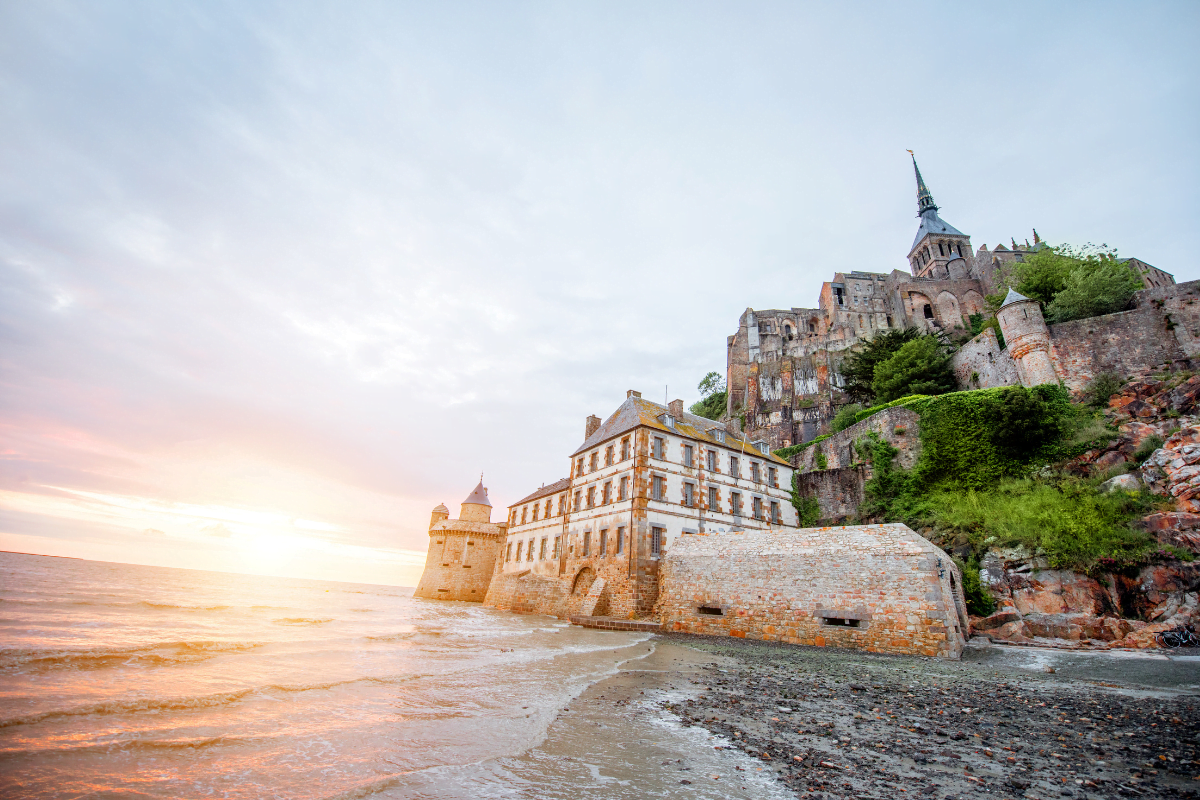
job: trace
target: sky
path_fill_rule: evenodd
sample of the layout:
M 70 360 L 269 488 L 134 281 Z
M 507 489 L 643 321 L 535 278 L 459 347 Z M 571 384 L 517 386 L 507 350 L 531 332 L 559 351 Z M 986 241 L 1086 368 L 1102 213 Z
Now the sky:
M 155 565 L 413 586 L 424 562 L 430 508 L 443 501 L 454 511 L 483 475 L 496 511 L 565 474 L 589 413 L 607 417 L 631 390 L 693 402 L 702 376 L 725 368 L 725 345 L 745 308 L 815 307 L 820 284 L 838 270 L 902 271 L 917 223 L 911 148 L 946 221 L 989 247 L 1038 234 L 1052 243 L 1105 243 L 1187 280 L 1200 278 L 1194 239 L 1200 199 L 1200 5 L 1193 3 L 1011 3 L 255 2 L 0 1 L 0 549 Z

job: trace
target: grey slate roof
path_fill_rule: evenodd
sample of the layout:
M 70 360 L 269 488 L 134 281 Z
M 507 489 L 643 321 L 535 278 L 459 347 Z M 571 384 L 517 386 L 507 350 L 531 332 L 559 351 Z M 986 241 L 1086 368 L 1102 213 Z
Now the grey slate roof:
M 487 496 L 487 489 L 483 486 L 482 479 L 473 491 L 463 502 L 463 504 L 475 504 L 490 507 L 492 506 Z
M 564 478 L 542 487 L 531 494 L 517 501 L 508 507 L 511 508 L 551 495 L 564 491 L 570 487 L 570 478 Z
M 961 236 L 965 235 L 941 219 L 935 210 L 926 212 L 921 215 L 921 223 L 909 252 L 915 248 L 926 235 L 940 235 Z
M 1002 308 L 1012 303 L 1023 301 L 1027 301 L 1030 299 L 1018 293 L 1010 287 L 1008 292 L 1000 308 Z

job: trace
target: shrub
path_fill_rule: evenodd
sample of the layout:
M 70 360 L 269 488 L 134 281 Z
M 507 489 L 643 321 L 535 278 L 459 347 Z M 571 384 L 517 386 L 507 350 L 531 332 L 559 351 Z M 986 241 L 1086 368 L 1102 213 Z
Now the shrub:
M 1151 435 L 1140 444 L 1136 449 L 1133 454 L 1134 461 L 1139 464 L 1145 461 L 1152 453 L 1163 446 L 1164 442 L 1163 437 L 1156 435 Z
M 1096 375 L 1093 379 L 1085 388 L 1084 397 L 1087 404 L 1100 409 L 1105 406 L 1113 395 L 1119 392 L 1126 382 L 1123 377 L 1111 372 L 1104 372 Z
M 1080 265 L 1068 275 L 1065 286 L 1046 307 L 1046 316 L 1048 322 L 1062 322 L 1121 311 L 1127 309 L 1135 291 L 1142 288 L 1140 278 L 1124 264 L 1112 259 L 1104 259 L 1100 263 Z
M 818 446 L 814 452 L 814 466 L 816 471 L 823 471 L 827 469 L 828 465 L 826 455 Z
M 959 558 L 954 559 L 960 570 L 962 577 L 962 586 L 967 608 L 970 614 L 981 617 L 986 617 L 993 613 L 996 607 L 995 600 L 983 584 L 980 575 L 980 563 L 977 556 L 973 556 L 965 561 Z
M 891 358 L 876 365 L 874 369 L 873 392 L 878 401 L 887 402 L 912 394 L 936 395 L 955 390 L 956 384 L 951 364 L 951 350 L 935 335 L 924 335 L 903 345 Z
M 851 403 L 841 408 L 832 420 L 831 427 L 834 433 L 840 432 L 854 424 L 857 420 L 856 414 L 863 409 L 862 405 L 857 403 Z

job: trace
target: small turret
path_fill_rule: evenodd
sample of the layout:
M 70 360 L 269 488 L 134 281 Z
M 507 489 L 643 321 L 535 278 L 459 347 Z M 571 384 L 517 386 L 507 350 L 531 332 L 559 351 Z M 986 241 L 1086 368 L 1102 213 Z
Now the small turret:
M 443 504 L 440 504 L 434 508 L 431 515 L 430 526 L 430 530 L 439 522 L 449 518 L 449 512 L 447 507 Z
M 997 315 L 998 321 L 1010 355 L 1018 368 L 1018 375 L 1023 386 L 1029 387 L 1058 381 L 1049 353 L 1049 331 L 1043 317 L 1039 303 L 1018 293 L 1010 288 Z
M 460 520 L 466 521 L 490 523 L 490 518 L 492 507 L 487 495 L 487 489 L 482 485 L 482 476 L 479 484 L 463 502 L 461 506 Z

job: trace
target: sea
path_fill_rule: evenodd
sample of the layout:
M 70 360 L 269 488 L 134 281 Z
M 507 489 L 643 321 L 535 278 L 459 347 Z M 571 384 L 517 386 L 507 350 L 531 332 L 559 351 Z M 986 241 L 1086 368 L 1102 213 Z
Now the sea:
M 411 588 L 244 575 L 0 553 L 0 797 L 9 798 L 747 798 L 789 797 L 755 762 L 702 729 L 684 726 L 660 706 L 700 688 L 656 682 L 683 649 L 646 634 L 583 629 L 552 617 L 507 614 L 477 604 L 414 600 Z M 622 705 L 604 702 L 604 687 L 621 681 L 636 700 Z

